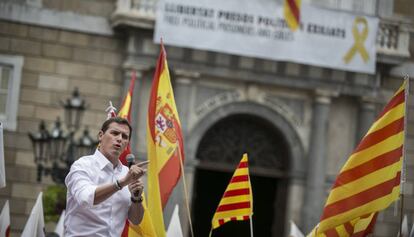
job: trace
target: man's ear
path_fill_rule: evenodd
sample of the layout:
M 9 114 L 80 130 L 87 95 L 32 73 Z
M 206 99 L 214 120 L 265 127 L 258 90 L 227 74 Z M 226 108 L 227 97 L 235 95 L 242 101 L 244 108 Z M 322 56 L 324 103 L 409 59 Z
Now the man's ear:
M 101 129 L 98 134 L 98 141 L 101 142 L 102 137 L 104 133 L 103 132 Z

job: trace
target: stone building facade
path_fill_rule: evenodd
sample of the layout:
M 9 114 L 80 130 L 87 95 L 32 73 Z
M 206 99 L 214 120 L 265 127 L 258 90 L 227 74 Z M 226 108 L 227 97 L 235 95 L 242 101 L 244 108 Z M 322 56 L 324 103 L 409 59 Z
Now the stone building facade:
M 280 62 L 177 47 L 166 47 L 174 91 L 185 138 L 186 160 L 186 176 L 196 236 L 204 236 L 211 216 L 226 184 L 243 152 L 249 153 L 255 200 L 255 228 L 261 230 L 256 236 L 286 236 L 291 218 L 306 232 L 318 222 L 326 197 L 338 171 L 383 106 L 398 87 L 406 73 L 414 78 L 413 53 L 413 10 L 409 10 L 409 1 L 331 1 L 308 1 L 322 6 L 380 16 L 377 71 L 375 75 L 348 72 L 287 62 Z M 92 134 L 97 134 L 100 125 L 106 116 L 104 110 L 110 100 L 118 107 L 128 87 L 132 69 L 138 72 L 132 110 L 133 129 L 132 148 L 139 157 L 146 157 L 146 113 L 150 88 L 159 46 L 153 43 L 154 16 L 156 1 L 152 0 L 25 0 L 13 1 L 1 0 L 0 5 L 0 64 L 4 69 L 8 65 L 20 72 L 11 80 L 18 89 L 10 90 L 16 100 L 8 99 L 6 108 L 16 107 L 15 116 L 9 110 L 2 122 L 6 125 L 4 134 L 7 187 L 0 190 L 0 207 L 6 200 L 10 200 L 12 234 L 16 235 L 22 230 L 38 193 L 54 182 L 46 176 L 40 184 L 36 180 L 36 166 L 30 141 L 27 134 L 37 130 L 40 121 L 44 119 L 50 128 L 57 117 L 64 117 L 60 101 L 67 99 L 76 86 L 89 105 L 83 119 L 83 126 L 87 126 Z M 405 187 L 404 212 L 412 223 L 414 216 L 414 84 L 410 91 L 407 131 L 407 180 Z M 379 214 L 374 236 L 397 236 L 399 216 L 394 216 L 394 206 Z M 167 224 L 172 212 L 173 202 L 182 203 L 182 222 L 186 226 L 182 183 L 175 190 L 165 211 Z

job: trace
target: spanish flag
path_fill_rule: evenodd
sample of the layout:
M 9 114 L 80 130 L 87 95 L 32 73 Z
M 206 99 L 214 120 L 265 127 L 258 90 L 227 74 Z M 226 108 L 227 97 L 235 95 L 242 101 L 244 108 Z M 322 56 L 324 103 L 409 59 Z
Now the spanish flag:
M 404 83 L 393 96 L 390 101 L 385 107 L 355 150 L 353 152 L 338 175 L 326 202 L 318 228 L 316 230 L 317 233 L 324 233 L 329 230 L 353 221 L 366 217 L 386 208 L 393 202 L 398 199 L 400 192 L 400 182 L 403 159 L 404 141 L 404 122 L 406 118 L 406 98 L 408 94 L 407 87 L 408 79 Z
M 300 23 L 300 22 L 301 0 L 284 0 L 284 14 L 285 20 L 287 24 L 292 31 L 294 31 L 299 27 Z
M 150 161 L 148 169 L 148 208 L 153 221 L 154 226 L 157 226 L 156 231 L 158 237 L 165 237 L 165 228 L 163 218 L 163 210 L 173 189 L 179 180 L 181 173 L 181 166 L 184 161 L 183 136 L 182 137 L 181 127 L 171 84 L 166 56 L 166 52 L 161 42 L 161 48 L 152 85 L 148 111 L 147 132 L 148 160 Z
M 142 220 L 140 224 L 134 226 L 127 218 L 121 237 L 156 237 L 155 232 L 150 215 L 148 212 L 145 200 L 145 197 L 142 206 L 143 204 L 144 211 L 144 215 Z M 117 116 L 127 119 L 130 123 L 131 119 L 131 107 L 134 88 L 136 77 L 135 71 L 132 71 L 131 79 L 128 91 L 124 99 L 120 110 Z M 127 147 L 124 151 L 119 158 L 121 162 L 125 165 L 127 165 L 126 156 L 131 153 L 130 145 L 129 143 Z M 142 195 L 145 196 L 145 194 Z
M 129 89 L 125 97 L 120 110 L 117 116 L 120 117 L 124 118 L 131 122 L 131 109 L 132 99 L 134 88 L 136 77 L 135 71 L 132 71 L 132 75 L 129 87 Z M 122 164 L 127 165 L 126 156 L 131 153 L 130 144 L 128 144 L 126 148 L 120 156 L 119 159 L 120 160 Z
M 140 224 L 136 225 L 134 225 L 127 220 L 122 234 L 121 237 L 157 237 L 153 223 L 149 212 L 147 206 L 145 198 L 145 196 L 143 193 L 143 203 L 142 203 L 144 210 L 144 215 L 142 220 Z
M 238 221 L 249 220 L 253 214 L 253 204 L 252 191 L 250 181 L 248 165 L 248 158 L 247 154 L 244 154 L 227 187 L 212 219 L 212 230 L 217 228 L 229 221 Z

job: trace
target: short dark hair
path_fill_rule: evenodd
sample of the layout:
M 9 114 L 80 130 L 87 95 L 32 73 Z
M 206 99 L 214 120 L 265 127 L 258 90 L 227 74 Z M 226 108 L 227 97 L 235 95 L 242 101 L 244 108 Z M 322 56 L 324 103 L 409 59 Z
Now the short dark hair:
M 120 117 L 112 117 L 108 119 L 102 124 L 101 130 L 104 134 L 107 131 L 110 125 L 110 124 L 114 123 L 126 125 L 128 126 L 130 133 L 129 140 L 131 139 L 132 129 L 132 128 L 128 120 L 124 118 Z

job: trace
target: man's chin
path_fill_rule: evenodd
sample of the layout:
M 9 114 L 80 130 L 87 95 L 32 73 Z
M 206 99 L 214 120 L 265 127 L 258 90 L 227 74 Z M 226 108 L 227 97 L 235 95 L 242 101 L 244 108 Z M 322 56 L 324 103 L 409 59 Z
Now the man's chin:
M 119 157 L 121 153 L 120 151 L 116 150 L 112 150 L 110 153 L 111 157 L 114 157 L 119 158 Z

